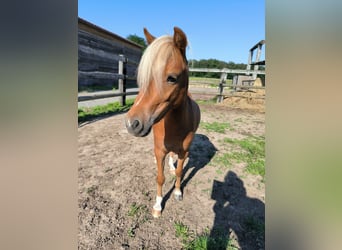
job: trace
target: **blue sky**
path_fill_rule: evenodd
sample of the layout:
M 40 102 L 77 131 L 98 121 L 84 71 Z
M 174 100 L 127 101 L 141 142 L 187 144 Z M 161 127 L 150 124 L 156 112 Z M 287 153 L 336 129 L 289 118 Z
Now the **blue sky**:
M 104 0 L 100 1 L 90 0 L 78 0 L 78 16 L 101 27 L 119 35 L 123 37 L 133 34 L 143 37 L 143 27 L 145 27 L 156 37 L 167 34 L 173 35 L 173 27 L 177 26 L 185 32 L 189 41 L 189 46 L 187 50 L 187 55 L 188 59 L 208 59 L 212 58 L 228 62 L 232 61 L 236 63 L 247 63 L 249 49 L 262 39 L 265 39 L 265 0 L 213 0 L 207 1 L 183 0 L 163 1 L 151 0 L 147 1 L 131 0 L 116 1 Z M 264 57 L 264 47 L 262 57 Z

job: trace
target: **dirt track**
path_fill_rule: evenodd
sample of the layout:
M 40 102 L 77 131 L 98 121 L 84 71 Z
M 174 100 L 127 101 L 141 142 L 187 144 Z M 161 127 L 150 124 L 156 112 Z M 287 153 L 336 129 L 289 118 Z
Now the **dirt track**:
M 174 226 L 175 222 L 181 222 L 189 227 L 194 233 L 214 235 L 217 230 L 231 238 L 231 245 L 239 249 L 264 249 L 264 236 L 248 229 L 245 225 L 246 218 L 252 218 L 263 224 L 264 218 L 264 199 L 265 187 L 260 176 L 253 175 L 246 172 L 244 163 L 236 162 L 229 167 L 217 169 L 215 157 L 230 150 L 230 146 L 222 142 L 224 138 L 241 139 L 251 136 L 265 136 L 265 113 L 253 111 L 229 108 L 223 105 L 207 104 L 201 104 L 202 121 L 210 123 L 217 121 L 231 124 L 231 128 L 222 133 L 207 130 L 200 126 L 191 148 L 189 160 L 184 170 L 184 176 L 182 185 L 184 196 L 181 202 L 175 201 L 171 192 L 174 182 L 173 176 L 165 169 L 166 181 L 164 187 L 164 208 L 161 219 L 153 219 L 150 212 L 154 202 L 156 189 L 156 166 L 154 162 L 152 134 L 144 138 L 136 138 L 128 134 L 124 126 L 123 118 L 124 113 L 90 123 L 79 127 L 79 249 L 181 249 L 183 245 L 181 239 L 176 237 Z

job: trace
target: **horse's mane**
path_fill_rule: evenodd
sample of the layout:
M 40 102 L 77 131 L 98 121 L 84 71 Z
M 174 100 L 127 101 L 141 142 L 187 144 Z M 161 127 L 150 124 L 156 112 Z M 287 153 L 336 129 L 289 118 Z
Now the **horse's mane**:
M 172 36 L 165 35 L 158 38 L 153 41 L 146 49 L 141 59 L 139 64 L 137 78 L 137 82 L 139 86 L 141 91 L 145 92 L 149 85 L 149 84 L 153 78 L 156 84 L 157 89 L 160 90 L 160 86 L 163 82 L 162 76 L 167 63 L 169 58 L 175 53 L 177 49 L 174 44 Z

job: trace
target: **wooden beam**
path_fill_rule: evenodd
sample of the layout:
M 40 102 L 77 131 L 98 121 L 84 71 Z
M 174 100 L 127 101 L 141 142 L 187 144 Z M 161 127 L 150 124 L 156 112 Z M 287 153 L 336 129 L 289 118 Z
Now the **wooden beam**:
M 192 72 L 208 72 L 219 73 L 223 73 L 240 74 L 250 74 L 254 73 L 258 74 L 265 75 L 265 71 L 261 70 L 249 70 L 233 69 L 223 68 L 225 69 L 221 69 L 203 68 L 189 68 L 189 71 Z
M 105 98 L 116 97 L 125 95 L 126 96 L 132 95 L 136 95 L 140 92 L 138 91 L 128 91 L 130 92 L 118 93 L 119 92 L 115 93 L 116 92 L 111 93 L 107 93 L 95 94 L 97 93 L 86 95 L 78 96 L 78 102 L 80 102 L 90 100 L 101 99 Z

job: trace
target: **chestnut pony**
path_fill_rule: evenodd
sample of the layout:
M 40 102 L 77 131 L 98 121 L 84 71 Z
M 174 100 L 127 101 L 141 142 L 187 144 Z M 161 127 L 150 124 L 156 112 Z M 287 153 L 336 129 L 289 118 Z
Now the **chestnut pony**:
M 152 127 L 154 138 L 154 151 L 157 164 L 157 191 L 156 202 L 152 210 L 153 217 L 160 217 L 162 209 L 161 205 L 162 201 L 162 187 L 165 181 L 164 172 L 164 165 L 167 153 L 170 153 L 169 163 L 171 171 L 175 173 L 176 177 L 174 196 L 178 200 L 182 200 L 182 193 L 180 188 L 184 161 L 188 156 L 190 146 L 200 121 L 200 110 L 198 105 L 192 100 L 188 91 L 188 71 L 186 55 L 187 38 L 183 31 L 175 26 L 173 36 L 162 36 L 156 39 L 144 28 L 144 34 L 149 45 L 142 56 L 138 69 L 137 80 L 140 89 L 133 105 L 125 118 L 125 122 L 128 132 L 137 137 L 143 137 L 149 134 Z M 174 167 L 172 157 L 173 153 L 178 155 L 178 160 L 176 170 Z

